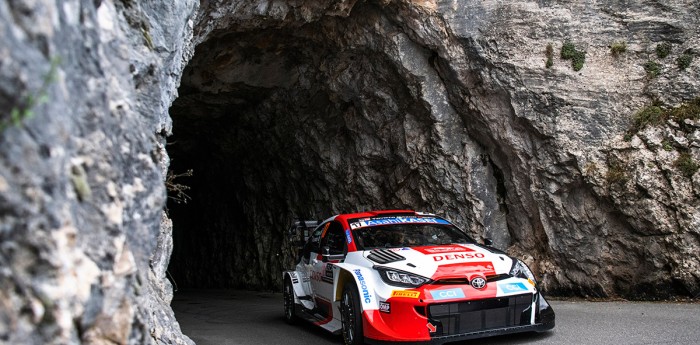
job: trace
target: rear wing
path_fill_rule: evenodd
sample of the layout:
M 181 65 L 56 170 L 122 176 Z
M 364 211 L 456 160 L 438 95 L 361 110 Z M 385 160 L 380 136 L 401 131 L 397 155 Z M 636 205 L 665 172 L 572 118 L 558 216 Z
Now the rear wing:
M 298 220 L 293 222 L 291 226 L 288 229 L 288 237 L 291 244 L 298 247 L 302 247 L 306 242 L 313 232 L 313 231 L 319 224 L 319 222 L 314 220 Z

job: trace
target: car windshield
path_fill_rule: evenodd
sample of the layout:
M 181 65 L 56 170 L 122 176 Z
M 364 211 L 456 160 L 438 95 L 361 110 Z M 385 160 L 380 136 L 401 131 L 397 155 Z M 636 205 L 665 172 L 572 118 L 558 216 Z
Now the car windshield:
M 367 227 L 353 230 L 360 250 L 368 250 L 376 248 L 391 248 L 441 245 L 455 243 L 473 243 L 474 241 L 461 231 L 452 225 L 434 224 L 395 224 Z

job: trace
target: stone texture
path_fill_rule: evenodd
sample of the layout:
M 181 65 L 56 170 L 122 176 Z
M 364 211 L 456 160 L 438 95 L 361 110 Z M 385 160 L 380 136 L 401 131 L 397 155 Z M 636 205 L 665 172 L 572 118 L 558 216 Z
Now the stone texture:
M 475 238 L 492 237 L 498 246 L 531 262 L 549 293 L 638 298 L 699 294 L 696 251 L 698 244 L 698 195 L 691 178 L 684 177 L 672 163 L 686 149 L 698 161 L 694 132 L 672 135 L 676 148 L 664 155 L 624 141 L 634 114 L 655 99 L 673 107 L 698 96 L 698 61 L 683 71 L 676 67 L 675 58 L 688 49 L 698 50 L 698 6 L 682 2 L 659 3 L 651 1 L 591 3 L 568 2 L 426 1 L 389 1 L 341 4 L 350 11 L 331 11 L 327 5 L 275 2 L 225 4 L 213 1 L 202 6 L 195 31 L 196 52 L 183 77 L 181 96 L 170 110 L 175 122 L 171 153 L 176 171 L 194 168 L 192 203 L 172 206 L 175 225 L 175 250 L 171 268 L 182 285 L 205 286 L 279 287 L 278 271 L 293 261 L 284 241 L 284 227 L 295 217 L 314 217 L 373 208 L 409 207 L 444 214 L 465 227 Z M 583 69 L 577 72 L 558 55 L 564 41 L 587 53 Z M 606 173 L 616 161 L 636 177 L 625 186 L 611 186 Z M 662 72 L 658 78 L 648 78 L 643 66 L 650 59 L 660 64 Z M 662 60 L 654 55 L 657 43 L 673 43 L 672 55 Z M 615 57 L 609 48 L 616 42 L 626 42 L 627 51 Z M 547 44 L 553 45 L 553 67 L 545 68 Z M 318 11 L 316 15 L 302 15 L 304 7 Z
M 182 335 L 170 309 L 167 295 L 153 293 L 162 290 L 165 262 L 151 267 L 151 255 L 170 239 L 168 233 L 158 233 L 166 197 L 162 172 L 168 159 L 163 149 L 164 137 L 170 127 L 168 108 L 174 97 L 182 68 L 192 52 L 190 43 L 195 5 L 191 0 L 147 6 L 130 1 L 9 1 L 0 3 L 0 95 L 2 130 L 0 134 L 0 331 L 0 344 L 63 344 L 192 343 Z M 153 328 L 161 325 L 160 333 L 168 333 L 169 340 L 156 338 Z M 20 117 L 16 122 L 11 119 L 13 112 Z
M 606 2 L 548 1 L 203 1 L 181 0 L 165 2 L 12 0 L 0 3 L 0 225 L 0 343 L 131 343 L 188 344 L 168 306 L 174 291 L 167 278 L 168 268 L 182 286 L 280 288 L 280 271 L 291 264 L 295 255 L 284 234 L 292 218 L 313 218 L 373 208 L 412 208 L 439 213 L 455 221 L 476 238 L 494 238 L 497 247 L 526 259 L 541 278 L 542 286 L 548 293 L 639 298 L 700 294 L 699 234 L 700 174 L 683 175 L 676 163 L 682 152 L 700 162 L 699 121 L 667 122 L 629 133 L 634 113 L 656 100 L 671 108 L 698 97 L 700 66 L 696 56 L 687 69 L 677 68 L 676 59 L 685 52 L 700 52 L 700 5 L 691 1 L 610 1 Z M 193 168 L 195 176 L 177 178 L 192 199 L 186 204 L 169 203 L 165 215 L 167 170 L 181 173 Z M 558 53 L 566 40 L 587 53 L 583 68 L 576 72 Z M 672 43 L 671 56 L 658 59 L 654 49 L 660 42 Z M 660 75 L 651 79 L 642 66 L 651 59 L 660 65 Z M 628 50 L 616 57 L 609 46 L 623 40 Z M 553 66 L 545 68 L 547 44 L 553 45 Z

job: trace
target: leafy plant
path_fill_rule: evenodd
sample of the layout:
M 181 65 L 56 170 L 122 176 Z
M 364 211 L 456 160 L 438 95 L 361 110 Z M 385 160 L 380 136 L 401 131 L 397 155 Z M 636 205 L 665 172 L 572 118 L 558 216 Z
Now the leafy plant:
M 649 78 L 654 78 L 658 76 L 660 74 L 661 70 L 661 65 L 656 62 L 649 60 L 644 64 L 644 68 Z
M 618 57 L 619 56 L 627 51 L 627 47 L 626 42 L 622 41 L 623 42 L 616 42 L 611 45 L 610 50 L 611 48 L 611 53 L 614 57 Z
M 573 43 L 566 41 L 562 46 L 560 54 L 561 59 L 567 60 L 573 58 L 576 52 L 576 51 L 575 47 Z
M 576 49 L 573 43 L 567 41 L 563 44 L 561 49 L 560 54 L 561 59 L 568 60 L 572 60 L 572 67 L 574 71 L 578 71 L 582 69 L 585 62 L 586 51 L 580 51 Z
M 676 61 L 679 68 L 679 69 L 683 70 L 689 67 L 693 59 L 693 55 L 690 52 L 686 52 L 684 53 L 678 57 Z
M 671 53 L 672 47 L 671 43 L 665 42 L 663 42 L 656 45 L 656 53 L 657 57 L 661 59 L 665 58 Z
M 51 84 L 55 82 L 57 69 L 60 62 L 60 58 L 52 59 L 49 71 L 44 75 L 41 86 L 35 91 L 28 94 L 20 99 L 15 106 L 11 108 L 9 116 L 3 119 L 0 119 L 0 132 L 11 126 L 18 126 L 25 120 L 34 116 L 33 108 L 48 101 L 48 90 Z
M 674 166 L 685 176 L 690 178 L 700 169 L 700 165 L 694 160 L 689 152 L 682 152 L 674 163 Z

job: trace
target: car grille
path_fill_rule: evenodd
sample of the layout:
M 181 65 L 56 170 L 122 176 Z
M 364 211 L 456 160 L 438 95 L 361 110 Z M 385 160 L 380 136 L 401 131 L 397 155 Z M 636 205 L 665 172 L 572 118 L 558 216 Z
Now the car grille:
M 428 318 L 437 324 L 437 332 L 433 335 L 440 336 L 453 335 L 506 327 L 530 324 L 532 294 L 489 299 L 428 305 Z

